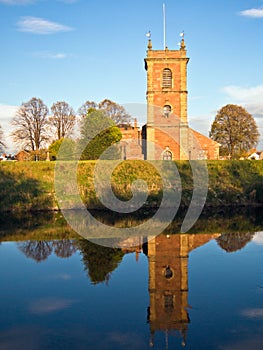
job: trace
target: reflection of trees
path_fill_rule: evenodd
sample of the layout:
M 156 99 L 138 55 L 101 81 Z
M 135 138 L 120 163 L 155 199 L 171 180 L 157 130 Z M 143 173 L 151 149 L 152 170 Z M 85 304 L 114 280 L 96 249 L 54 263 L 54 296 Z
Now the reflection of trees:
M 27 256 L 25 257 L 31 258 L 36 261 L 39 262 L 46 260 L 48 257 L 52 252 L 52 242 L 48 241 L 26 241 L 24 242 L 18 243 L 18 248 Z
M 85 268 L 88 272 L 90 279 L 94 284 L 109 280 L 111 272 L 115 270 L 121 261 L 124 254 L 121 249 L 116 249 L 110 248 L 96 244 L 84 239 L 78 241 L 72 240 L 65 239 L 53 241 L 35 240 L 26 241 L 17 243 L 18 248 L 25 254 L 25 256 L 39 262 L 46 260 L 53 252 L 59 257 L 63 258 L 67 258 L 74 254 L 79 248 L 82 255 L 82 260 Z
M 109 280 L 111 272 L 115 270 L 121 261 L 124 254 L 121 249 L 105 247 L 91 242 L 87 240 L 81 239 L 78 244 L 83 257 L 82 260 L 86 270 L 87 270 L 91 281 L 95 284 L 105 281 Z
M 263 224 L 263 207 L 222 207 L 220 208 L 205 208 L 202 213 L 193 227 L 189 232 L 192 233 L 216 233 L 220 232 L 235 233 L 237 232 L 242 233 L 253 232 L 262 230 Z M 183 212 L 182 217 L 184 218 L 187 212 Z M 176 224 L 176 221 L 172 224 L 172 225 Z
M 57 256 L 63 258 L 67 258 L 76 252 L 77 248 L 74 241 L 65 239 L 64 240 L 50 241 L 33 240 L 29 241 L 21 242 L 17 243 L 19 249 L 24 253 L 26 257 L 31 258 L 36 261 L 39 262 L 46 260 L 53 250 Z
M 254 233 L 249 232 L 245 233 L 241 233 L 237 232 L 235 233 L 227 233 L 223 234 L 219 237 L 216 240 L 219 246 L 227 252 L 233 252 L 241 249 L 245 247 L 248 242 L 250 242 L 254 235 Z
M 77 248 L 74 243 L 76 243 L 72 240 L 71 240 L 64 239 L 64 240 L 53 241 L 53 247 L 55 254 L 59 257 L 63 258 L 67 258 L 73 255 L 77 250 Z

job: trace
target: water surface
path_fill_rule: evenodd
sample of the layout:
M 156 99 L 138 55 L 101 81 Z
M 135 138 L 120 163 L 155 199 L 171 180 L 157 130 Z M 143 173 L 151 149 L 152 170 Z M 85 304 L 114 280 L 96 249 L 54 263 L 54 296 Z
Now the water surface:
M 228 215 L 224 213 L 201 219 L 189 234 L 179 234 L 176 223 L 165 232 L 154 239 L 143 243 L 143 237 L 136 247 L 128 249 L 114 249 L 94 244 L 78 236 L 66 226 L 59 214 L 44 217 L 14 218 L 6 217 L 1 224 L 0 264 L 1 268 L 0 277 L 0 349 L 139 349 L 217 349 L 263 349 L 263 231 L 259 211 L 254 215 Z

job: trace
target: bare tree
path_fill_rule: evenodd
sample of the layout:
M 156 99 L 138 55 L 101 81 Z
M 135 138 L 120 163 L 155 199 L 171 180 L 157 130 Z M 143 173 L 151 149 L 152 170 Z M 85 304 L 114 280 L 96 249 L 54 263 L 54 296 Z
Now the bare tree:
M 51 108 L 51 110 L 53 114 L 49 119 L 50 124 L 55 128 L 56 135 L 58 140 L 65 137 L 69 136 L 72 132 L 74 127 L 76 118 L 75 113 L 72 107 L 70 107 L 67 103 L 63 101 L 59 101 L 59 102 L 54 103 Z
M 105 99 L 99 103 L 99 109 L 104 112 L 104 114 L 113 120 L 117 125 L 124 124 L 129 124 L 130 122 L 131 117 L 125 109 L 124 107 L 108 99 Z
M 11 135 L 16 144 L 22 146 L 26 149 L 29 149 L 33 151 L 38 151 L 43 144 L 48 140 L 48 109 L 41 99 L 39 99 L 34 97 L 27 102 L 23 103 L 13 119 L 12 119 L 11 123 L 15 128 Z
M 89 101 L 87 100 L 78 110 L 78 115 L 81 117 L 85 117 L 90 111 L 90 109 L 98 109 L 98 105 L 97 103 L 93 101 Z
M 63 258 L 67 258 L 71 256 L 77 251 L 77 247 L 75 242 L 76 241 L 67 239 L 63 239 L 61 240 L 56 240 L 55 242 L 54 240 L 52 245 L 55 253 L 58 257 Z
M 25 254 L 27 258 L 30 258 L 34 260 L 39 263 L 40 262 L 45 260 L 51 255 L 52 251 L 52 242 L 48 241 L 42 241 L 30 240 L 32 241 L 28 241 L 17 243 L 19 249 Z
M 4 136 L 1 124 L 0 127 L 0 151 L 3 151 L 3 147 L 5 147 L 5 145 L 3 139 L 4 141 Z
M 105 99 L 98 104 L 96 102 L 92 101 L 87 101 L 79 108 L 78 113 L 80 117 L 84 117 L 92 110 L 98 110 L 102 111 L 105 116 L 108 117 L 114 121 L 117 125 L 124 124 L 129 124 L 130 122 L 131 117 L 124 107 L 120 105 L 115 102 L 108 99 Z

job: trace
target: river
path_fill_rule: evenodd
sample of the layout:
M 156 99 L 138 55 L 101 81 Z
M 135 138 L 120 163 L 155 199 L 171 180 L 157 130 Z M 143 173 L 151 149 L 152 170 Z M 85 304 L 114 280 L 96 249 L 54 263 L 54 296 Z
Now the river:
M 131 247 L 112 248 L 89 241 L 78 235 L 68 226 L 60 213 L 41 213 L 24 216 L 5 215 L 1 216 L 0 245 L 0 311 L 0 350 L 11 349 L 64 349 L 113 349 L 199 349 L 249 350 L 263 349 L 263 231 L 262 208 L 257 208 L 249 211 L 241 210 L 233 213 L 228 210 L 203 215 L 189 233 L 180 233 L 180 223 L 176 222 L 156 237 L 138 237 L 138 242 Z M 107 213 L 99 213 L 103 220 L 107 219 Z M 111 217 L 111 224 L 121 224 Z M 128 221 L 136 224 L 138 218 Z

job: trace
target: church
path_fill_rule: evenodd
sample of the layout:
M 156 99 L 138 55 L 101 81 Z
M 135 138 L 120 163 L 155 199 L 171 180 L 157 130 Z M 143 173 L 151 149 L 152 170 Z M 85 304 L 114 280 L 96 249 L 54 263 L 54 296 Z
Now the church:
M 185 160 L 218 159 L 220 144 L 190 128 L 188 123 L 187 106 L 188 108 L 187 73 L 187 66 L 189 59 L 186 53 L 186 47 L 183 35 L 179 50 L 170 50 L 166 47 L 162 50 L 153 50 L 152 45 L 151 37 L 148 41 L 147 55 L 144 61 L 147 74 L 147 90 L 146 94 L 147 104 L 147 122 L 141 129 L 137 124 L 136 119 L 133 125 L 119 125 L 123 136 L 120 144 L 123 159 L 171 160 Z

